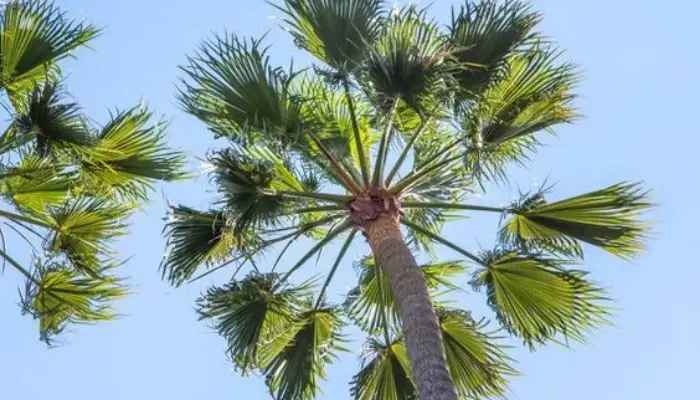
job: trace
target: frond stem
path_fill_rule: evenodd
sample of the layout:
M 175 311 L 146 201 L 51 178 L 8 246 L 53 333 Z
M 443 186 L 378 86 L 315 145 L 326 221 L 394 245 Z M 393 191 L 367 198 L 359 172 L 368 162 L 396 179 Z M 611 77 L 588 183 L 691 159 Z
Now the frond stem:
M 419 232 L 429 237 L 435 241 L 444 245 L 461 254 L 480 265 L 483 265 L 483 261 L 478 257 L 446 239 L 441 236 L 434 233 L 422 227 L 407 220 L 406 218 L 402 217 L 400 222 L 409 228 Z
M 337 174 L 340 182 L 347 190 L 356 195 L 360 194 L 363 190 L 355 181 L 340 163 L 323 144 L 316 134 L 310 131 L 307 131 L 309 136 L 319 149 L 326 159 L 330 162 L 332 170 Z
M 381 179 L 386 161 L 393 125 L 394 114 L 398 104 L 398 100 L 395 99 L 390 109 L 386 126 L 381 138 L 380 145 L 377 155 L 372 182 L 372 186 L 376 187 L 380 185 Z
M 421 169 L 420 169 L 403 179 L 399 181 L 389 190 L 391 194 L 398 195 L 410 186 L 420 179 L 431 173 L 432 173 L 448 165 L 453 162 L 462 158 L 462 155 L 456 155 L 458 156 L 451 157 L 431 165 L 430 164 Z
M 368 161 L 365 154 L 361 136 L 358 123 L 354 101 L 350 91 L 349 78 L 346 74 L 343 78 L 343 85 L 352 123 L 354 138 L 356 144 L 362 177 L 365 187 L 369 187 L 369 177 L 370 173 L 368 165 Z
M 317 300 L 315 304 L 314 309 L 318 309 L 318 308 L 322 302 L 327 290 L 330 283 L 333 278 L 336 271 L 344 256 L 352 242 L 358 230 L 357 229 L 353 229 L 348 236 L 346 241 L 340 251 L 338 255 L 318 296 Z
M 411 137 L 407 143 L 395 164 L 385 180 L 385 186 L 389 186 L 393 178 L 397 174 L 405 159 L 413 147 L 417 139 L 423 132 L 427 126 L 431 118 L 427 117 L 422 121 L 420 125 Z
M 484 212 L 503 213 L 508 212 L 508 209 L 492 207 L 482 206 L 463 204 L 457 204 L 441 202 L 405 202 L 401 203 L 401 208 L 433 208 L 453 210 L 486 211 Z

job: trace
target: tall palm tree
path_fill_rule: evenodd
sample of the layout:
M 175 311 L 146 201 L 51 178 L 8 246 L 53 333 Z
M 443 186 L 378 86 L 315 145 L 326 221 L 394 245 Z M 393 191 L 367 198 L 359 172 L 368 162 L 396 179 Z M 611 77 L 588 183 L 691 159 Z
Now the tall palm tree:
M 471 286 L 484 290 L 501 326 L 529 346 L 570 339 L 583 340 L 586 332 L 607 320 L 604 291 L 571 265 L 581 260 L 583 242 L 626 258 L 641 250 L 646 226 L 636 218 L 649 206 L 646 193 L 635 183 L 622 183 L 564 200 L 550 201 L 545 189 L 523 195 L 507 207 L 491 207 L 468 204 L 468 197 L 495 184 L 507 185 L 507 168 L 527 162 L 537 147 L 539 134 L 576 118 L 572 103 L 578 76 L 574 65 L 561 61 L 558 50 L 535 30 L 542 17 L 521 2 L 468 2 L 456 10 L 445 29 L 416 7 L 389 10 L 381 0 L 284 0 L 276 5 L 297 46 L 319 61 L 310 68 L 299 70 L 274 66 L 262 40 L 223 35 L 204 42 L 185 67 L 179 98 L 184 109 L 202 121 L 215 137 L 228 139 L 227 147 L 212 150 L 208 158 L 220 198 L 208 211 L 173 205 L 166 229 L 168 248 L 160 270 L 175 287 L 228 266 L 235 270 L 230 282 L 207 291 L 197 302 L 202 319 L 211 320 L 228 343 L 227 352 L 242 374 L 260 370 L 275 399 L 314 399 L 326 367 L 342 349 L 345 316 L 368 333 L 367 359 L 350 385 L 356 399 L 410 399 L 437 400 L 499 396 L 505 394 L 507 377 L 516 373 L 497 338 L 467 312 L 447 303 L 441 293 L 458 288 L 467 266 L 473 267 Z M 461 218 L 465 212 L 485 212 L 500 217 L 499 243 L 494 249 L 475 255 L 441 234 L 444 224 Z M 325 295 L 352 242 L 366 238 L 372 253 L 358 262 L 359 282 L 342 304 L 330 304 Z M 292 283 L 294 274 L 337 238 L 343 243 L 323 282 Z M 432 252 L 434 243 L 452 249 L 461 259 L 417 265 L 415 254 Z M 285 260 L 285 252 L 303 237 L 316 241 L 309 251 L 291 263 Z M 262 256 L 279 249 L 274 262 L 263 269 Z M 244 278 L 236 275 L 245 268 L 250 271 Z
M 113 319 L 115 315 L 111 303 L 126 294 L 127 288 L 115 273 L 120 262 L 109 243 L 126 232 L 126 220 L 146 198 L 150 186 L 157 180 L 171 180 L 181 177 L 182 155 L 164 144 L 164 123 L 151 124 L 151 112 L 141 106 L 114 112 L 103 126 L 93 126 L 76 103 L 67 98 L 60 82 L 59 61 L 73 56 L 75 50 L 85 46 L 100 33 L 94 25 L 72 21 L 50 1 L 9 1 L 0 12 L 0 87 L 6 96 L 5 108 L 10 115 L 10 123 L 0 138 L 0 193 L 3 201 L 0 210 L 0 258 L 4 269 L 8 264 L 27 279 L 21 302 L 23 312 L 39 320 L 40 339 L 50 342 L 71 323 L 89 323 Z M 20 262 L 17 253 L 30 255 L 31 262 Z

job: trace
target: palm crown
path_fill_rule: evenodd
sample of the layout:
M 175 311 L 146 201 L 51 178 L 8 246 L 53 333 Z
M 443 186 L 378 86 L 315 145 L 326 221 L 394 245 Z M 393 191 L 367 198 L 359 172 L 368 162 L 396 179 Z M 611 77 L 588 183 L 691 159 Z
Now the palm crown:
M 100 31 L 93 25 L 73 22 L 49 1 L 11 1 L 2 7 L 0 19 L 0 85 L 11 104 L 6 108 L 11 115 L 10 124 L 0 138 L 0 191 L 4 205 L 0 211 L 2 246 L 0 250 L 3 266 L 10 265 L 27 279 L 21 302 L 23 311 L 38 319 L 41 339 L 49 342 L 70 323 L 88 323 L 112 319 L 116 315 L 110 303 L 126 294 L 127 288 L 114 271 L 120 262 L 110 245 L 113 240 L 126 233 L 126 220 L 146 198 L 148 190 L 155 180 L 171 180 L 181 177 L 182 155 L 166 147 L 164 141 L 164 124 L 151 124 L 151 111 L 142 106 L 114 112 L 104 126 L 94 127 L 83 114 L 79 106 L 68 98 L 60 83 L 59 60 L 73 56 L 73 51 L 88 44 Z M 18 249 L 15 242 L 26 243 L 31 256 L 31 263 L 17 261 Z
M 588 243 L 627 259 L 641 250 L 646 226 L 636 218 L 650 203 L 638 184 L 624 182 L 565 200 L 550 201 L 546 190 L 526 194 L 505 208 L 470 205 L 466 199 L 489 184 L 507 184 L 507 168 L 528 162 L 539 144 L 537 136 L 577 117 L 572 103 L 578 75 L 573 64 L 561 61 L 560 52 L 535 30 L 542 16 L 520 2 L 469 2 L 455 10 L 446 29 L 427 17 L 426 11 L 413 7 L 389 10 L 381 0 L 285 0 L 275 6 L 284 14 L 284 24 L 298 47 L 314 56 L 318 63 L 303 71 L 273 66 L 263 41 L 223 34 L 205 42 L 185 67 L 179 95 L 182 108 L 202 121 L 215 136 L 228 139 L 229 147 L 212 150 L 208 158 L 220 199 L 208 211 L 173 205 L 166 229 L 168 247 L 161 268 L 164 277 L 176 287 L 228 266 L 235 269 L 230 282 L 207 291 L 197 302 L 202 319 L 210 320 L 228 343 L 227 352 L 240 372 L 262 371 L 274 399 L 314 399 L 325 368 L 343 348 L 343 328 L 349 319 L 368 335 L 366 359 L 350 386 L 356 399 L 404 399 L 416 397 L 416 381 L 410 370 L 416 361 L 407 353 L 397 296 L 384 267 L 371 255 L 358 262 L 359 282 L 342 304 L 329 304 L 325 292 L 337 269 L 343 267 L 350 244 L 361 237 L 381 214 L 393 214 L 402 224 L 411 250 L 431 254 L 435 243 L 453 249 L 461 259 L 418 266 L 432 298 L 450 377 L 460 398 L 478 398 L 504 395 L 507 377 L 516 373 L 498 338 L 467 312 L 444 302 L 440 293 L 457 287 L 471 266 L 471 287 L 484 293 L 504 331 L 520 338 L 529 346 L 568 339 L 583 340 L 586 332 L 607 320 L 606 294 L 581 271 L 570 267 L 582 259 L 581 243 Z M 494 249 L 475 255 L 440 234 L 444 224 L 462 218 L 465 212 L 485 212 L 500 217 L 499 245 Z M 323 282 L 292 283 L 293 274 L 337 238 L 343 243 Z M 317 242 L 299 260 L 286 261 L 284 253 L 303 236 Z M 260 260 L 275 249 L 278 253 L 264 269 Z

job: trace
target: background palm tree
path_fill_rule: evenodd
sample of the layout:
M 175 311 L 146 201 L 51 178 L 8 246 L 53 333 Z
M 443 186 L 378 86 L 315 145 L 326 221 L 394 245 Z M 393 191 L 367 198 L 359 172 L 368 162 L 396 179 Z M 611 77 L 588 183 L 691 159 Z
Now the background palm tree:
M 536 30 L 541 16 L 520 2 L 469 2 L 456 9 L 447 28 L 441 27 L 415 6 L 390 10 L 379 0 L 286 0 L 275 6 L 285 14 L 284 26 L 294 37 L 296 44 L 321 62 L 304 71 L 273 66 L 262 40 L 223 35 L 205 42 L 185 67 L 179 98 L 184 109 L 201 120 L 216 137 L 228 139 L 228 146 L 213 150 L 207 157 L 220 198 L 208 211 L 182 206 L 171 206 L 166 232 L 168 248 L 160 270 L 175 287 L 230 266 L 234 271 L 230 283 L 209 289 L 198 301 L 198 311 L 228 340 L 227 352 L 242 375 L 256 371 L 263 373 L 274 399 L 314 399 L 326 367 L 343 348 L 343 327 L 351 320 L 367 333 L 366 361 L 351 383 L 352 396 L 359 399 L 430 399 L 480 398 L 504 395 L 508 376 L 516 374 L 496 334 L 445 299 L 444 291 L 464 289 L 458 279 L 472 266 L 471 287 L 484 291 L 502 329 L 532 348 L 550 341 L 583 340 L 587 331 L 607 321 L 606 294 L 573 265 L 583 260 L 582 244 L 590 244 L 627 259 L 641 250 L 646 227 L 637 217 L 650 205 L 638 183 L 622 183 L 564 200 L 550 201 L 547 187 L 525 194 L 507 206 L 491 207 L 468 204 L 468 198 L 494 184 L 508 185 L 508 167 L 526 163 L 540 144 L 536 135 L 575 119 L 573 90 L 578 78 L 574 65 L 561 61 L 560 52 Z M 444 224 L 464 217 L 467 212 L 486 212 L 500 217 L 499 240 L 495 248 L 475 255 L 440 234 Z M 352 242 L 364 236 L 373 252 L 356 264 L 360 280 L 341 305 L 327 302 L 326 290 Z M 291 282 L 295 273 L 337 238 L 343 243 L 324 281 Z M 413 255 L 432 252 L 433 244 L 447 246 L 464 259 L 417 264 Z M 317 242 L 301 259 L 287 262 L 284 253 L 304 236 Z M 260 260 L 277 249 L 276 254 L 264 268 Z
M 127 219 L 145 199 L 152 183 L 158 180 L 172 180 L 181 177 L 183 155 L 166 147 L 164 140 L 164 122 L 151 123 L 151 113 L 145 106 L 137 106 L 125 111 L 115 111 L 104 125 L 96 126 L 83 115 L 79 106 L 65 95 L 60 83 L 61 76 L 58 62 L 73 55 L 74 50 L 85 46 L 100 33 L 94 25 L 72 21 L 50 1 L 11 1 L 3 6 L 0 18 L 0 86 L 6 95 L 5 108 L 10 115 L 10 123 L 0 138 L 0 193 L 4 202 L 0 212 L 0 255 L 3 271 L 8 264 L 27 279 L 21 301 L 22 311 L 39 320 L 40 338 L 48 343 L 70 323 L 90 323 L 114 318 L 113 301 L 125 295 L 128 290 L 115 270 L 121 263 L 109 244 L 116 238 L 127 233 Z M 22 249 L 5 247 L 6 235 L 16 235 L 28 245 Z M 31 265 L 23 265 L 15 259 L 20 252 L 32 253 Z

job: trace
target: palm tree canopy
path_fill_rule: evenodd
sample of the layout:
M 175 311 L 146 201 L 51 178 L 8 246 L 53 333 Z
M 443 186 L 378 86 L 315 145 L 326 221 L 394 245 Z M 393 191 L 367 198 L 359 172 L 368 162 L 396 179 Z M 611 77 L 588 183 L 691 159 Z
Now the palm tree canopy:
M 34 0 L 14 0 L 3 6 L 0 16 L 0 87 L 9 102 L 10 122 L 0 139 L 0 192 L 4 204 L 0 211 L 2 247 L 0 253 L 4 265 L 12 266 L 27 279 L 21 302 L 23 312 L 39 320 L 39 338 L 49 343 L 71 323 L 90 323 L 114 319 L 117 315 L 111 303 L 127 294 L 128 290 L 117 272 L 120 261 L 112 246 L 114 239 L 127 233 L 128 219 L 147 198 L 150 188 L 157 182 L 182 178 L 183 154 L 167 147 L 164 138 L 165 122 L 153 122 L 152 113 L 144 106 L 114 112 L 103 126 L 95 126 L 83 113 L 78 103 L 69 98 L 61 84 L 59 61 L 74 56 L 74 51 L 87 45 L 100 32 L 94 25 L 72 21 L 50 1 Z M 12 255 L 4 240 L 12 234 L 28 245 L 22 250 L 13 245 Z M 24 251 L 31 255 L 29 266 L 17 261 L 17 254 Z
M 531 161 L 543 136 L 578 117 L 573 104 L 579 72 L 537 29 L 542 16 L 521 2 L 469 1 L 456 8 L 446 28 L 428 18 L 426 10 L 411 6 L 396 10 L 379 0 L 281 0 L 274 3 L 296 44 L 320 62 L 305 70 L 273 66 L 264 39 L 249 39 L 227 34 L 205 41 L 182 69 L 179 100 L 184 110 L 198 118 L 213 135 L 231 142 L 207 155 L 219 197 L 206 211 L 174 205 L 166 226 L 167 248 L 161 267 L 164 279 L 177 286 L 229 267 L 233 271 L 230 281 L 207 291 L 198 302 L 198 312 L 228 341 L 228 355 L 243 374 L 256 370 L 264 375 L 274 399 L 317 399 L 325 368 L 343 348 L 343 325 L 350 320 L 369 336 L 362 368 L 350 383 L 354 399 L 410 399 L 416 397 L 396 304 L 381 266 L 371 256 L 358 261 L 359 283 L 336 305 L 325 296 L 336 270 L 348 265 L 347 249 L 380 210 L 394 210 L 405 228 L 407 242 L 417 252 L 433 256 L 434 245 L 447 247 L 460 258 L 453 260 L 434 260 L 420 267 L 438 313 L 446 357 L 457 392 L 464 398 L 500 397 L 506 393 L 508 378 L 517 374 L 500 339 L 510 334 L 532 348 L 547 342 L 583 341 L 590 330 L 608 322 L 607 294 L 582 270 L 572 267 L 581 261 L 584 243 L 628 259 L 641 251 L 647 227 L 639 217 L 651 205 L 640 184 L 625 182 L 565 200 L 549 201 L 549 191 L 522 194 L 519 200 L 503 208 L 468 203 L 475 193 L 499 186 L 509 188 L 508 169 Z M 499 236 L 495 248 L 475 255 L 441 233 L 445 224 L 465 218 L 471 212 L 492 213 Z M 500 329 L 449 303 L 444 292 L 482 288 Z M 343 243 L 323 279 L 293 284 L 293 275 L 337 239 Z M 288 260 L 284 253 L 302 237 L 315 243 L 299 260 Z M 263 256 L 273 252 L 275 262 L 263 267 Z

